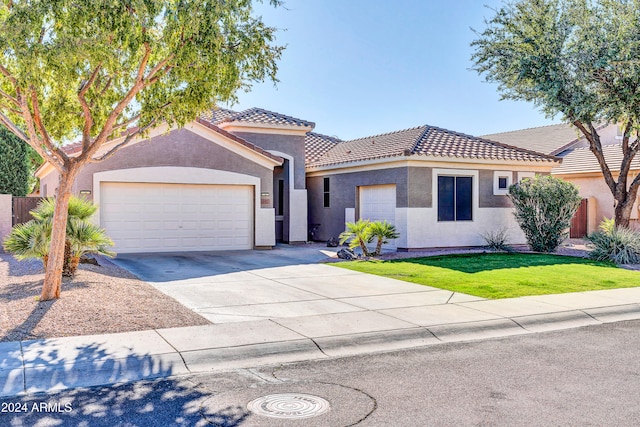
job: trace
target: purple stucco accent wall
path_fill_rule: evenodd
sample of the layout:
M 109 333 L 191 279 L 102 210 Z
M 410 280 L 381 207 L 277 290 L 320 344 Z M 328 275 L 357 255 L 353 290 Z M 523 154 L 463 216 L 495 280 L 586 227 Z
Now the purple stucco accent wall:
M 321 224 L 316 233 L 316 240 L 327 240 L 332 237 L 336 237 L 345 229 L 345 208 L 357 208 L 357 186 L 396 184 L 397 202 L 398 207 L 407 202 L 407 183 L 408 177 L 407 168 L 392 168 L 379 170 L 348 173 L 333 175 L 326 175 L 330 180 L 330 207 L 326 208 L 323 205 L 324 190 L 323 183 L 324 176 L 313 177 L 307 178 L 308 212 L 308 224 Z
M 261 181 L 261 192 L 272 192 L 273 173 L 271 169 L 261 166 L 186 129 L 179 129 L 165 135 L 161 135 L 120 150 L 111 157 L 103 162 L 88 164 L 79 175 L 74 185 L 74 193 L 78 193 L 82 190 L 93 190 L 93 174 L 97 172 L 144 167 L 177 166 L 213 169 L 239 173 L 258 177 Z
M 289 135 L 269 134 L 245 132 L 234 132 L 232 133 L 268 151 L 273 150 L 288 154 L 294 158 L 294 189 L 305 189 L 305 136 Z

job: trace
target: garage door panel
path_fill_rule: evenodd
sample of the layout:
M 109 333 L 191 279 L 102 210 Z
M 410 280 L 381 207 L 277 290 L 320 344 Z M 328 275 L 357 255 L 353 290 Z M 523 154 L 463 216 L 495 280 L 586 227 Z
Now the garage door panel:
M 115 251 L 120 252 L 154 252 L 192 250 L 231 250 L 252 248 L 253 222 L 253 190 L 251 186 L 136 183 L 116 183 L 102 182 L 101 187 L 101 223 L 116 244 Z
M 372 221 L 386 221 L 395 225 L 396 195 L 396 185 L 376 185 L 374 186 L 363 186 L 359 187 L 360 199 L 359 197 L 360 218 Z M 395 247 L 395 240 L 392 240 L 383 247 L 391 249 Z

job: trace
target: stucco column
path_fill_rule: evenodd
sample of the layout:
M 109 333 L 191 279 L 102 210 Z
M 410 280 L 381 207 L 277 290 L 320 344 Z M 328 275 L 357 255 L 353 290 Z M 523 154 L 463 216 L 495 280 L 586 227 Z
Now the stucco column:
M 10 233 L 12 226 L 12 194 L 0 194 L 0 243 L 3 242 L 6 236 Z M 0 252 L 4 252 L 1 244 L 0 244 Z

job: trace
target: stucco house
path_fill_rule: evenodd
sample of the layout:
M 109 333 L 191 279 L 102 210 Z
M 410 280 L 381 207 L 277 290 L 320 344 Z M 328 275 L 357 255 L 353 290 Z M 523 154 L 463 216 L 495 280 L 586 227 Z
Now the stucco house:
M 322 241 L 337 236 L 344 228 L 344 223 L 358 218 L 385 219 L 395 224 L 401 236 L 393 245 L 400 251 L 430 247 L 483 245 L 482 233 L 506 227 L 512 230 L 512 243 L 524 243 L 524 237 L 513 219 L 512 208 L 506 194 L 509 184 L 536 173 L 548 174 L 561 161 L 554 156 L 430 126 L 425 126 L 349 141 L 314 133 L 315 123 L 258 108 L 240 112 L 220 108 L 207 113 L 180 129 L 159 128 L 143 139 L 138 139 L 103 162 L 88 164 L 74 183 L 74 193 L 84 195 L 100 205 L 94 221 L 105 228 L 116 244 L 115 250 L 122 253 L 251 249 L 273 247 L 278 240 L 292 243 L 307 241 L 310 227 L 315 230 L 315 238 Z M 43 197 L 56 193 L 58 173 L 46 163 L 37 172 Z M 72 145 L 66 149 L 71 154 L 80 147 Z
M 581 208 L 585 210 L 581 218 L 587 223 L 579 227 L 589 233 L 595 231 L 603 218 L 612 218 L 614 214 L 614 200 L 610 190 L 606 184 L 600 167 L 595 156 L 589 149 L 589 143 L 576 128 L 567 124 L 560 124 L 487 135 L 483 137 L 505 143 L 534 150 L 562 158 L 562 163 L 557 165 L 552 169 L 551 174 L 575 184 L 579 187 L 580 195 L 585 199 Z M 621 144 L 622 136 L 619 126 L 614 125 L 603 125 L 597 128 L 603 147 L 605 158 L 616 179 L 620 168 L 622 157 L 622 148 Z M 637 200 L 631 215 L 631 226 L 640 229 L 639 215 L 640 211 L 640 200 Z M 633 161 L 629 175 L 630 181 L 640 173 L 640 159 L 636 157 Z

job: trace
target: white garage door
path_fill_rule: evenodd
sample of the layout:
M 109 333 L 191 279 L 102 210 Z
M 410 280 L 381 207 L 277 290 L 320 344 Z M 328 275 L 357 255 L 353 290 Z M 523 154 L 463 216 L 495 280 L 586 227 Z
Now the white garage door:
M 386 221 L 395 225 L 396 195 L 396 185 L 377 185 L 375 186 L 363 186 L 359 187 L 359 198 L 360 218 L 372 221 Z M 385 247 L 391 248 L 395 247 L 395 240 L 391 240 Z
M 100 200 L 101 224 L 115 243 L 115 251 L 123 253 L 148 252 L 195 251 L 252 249 L 253 209 L 253 191 L 251 186 L 178 184 L 102 182 Z

